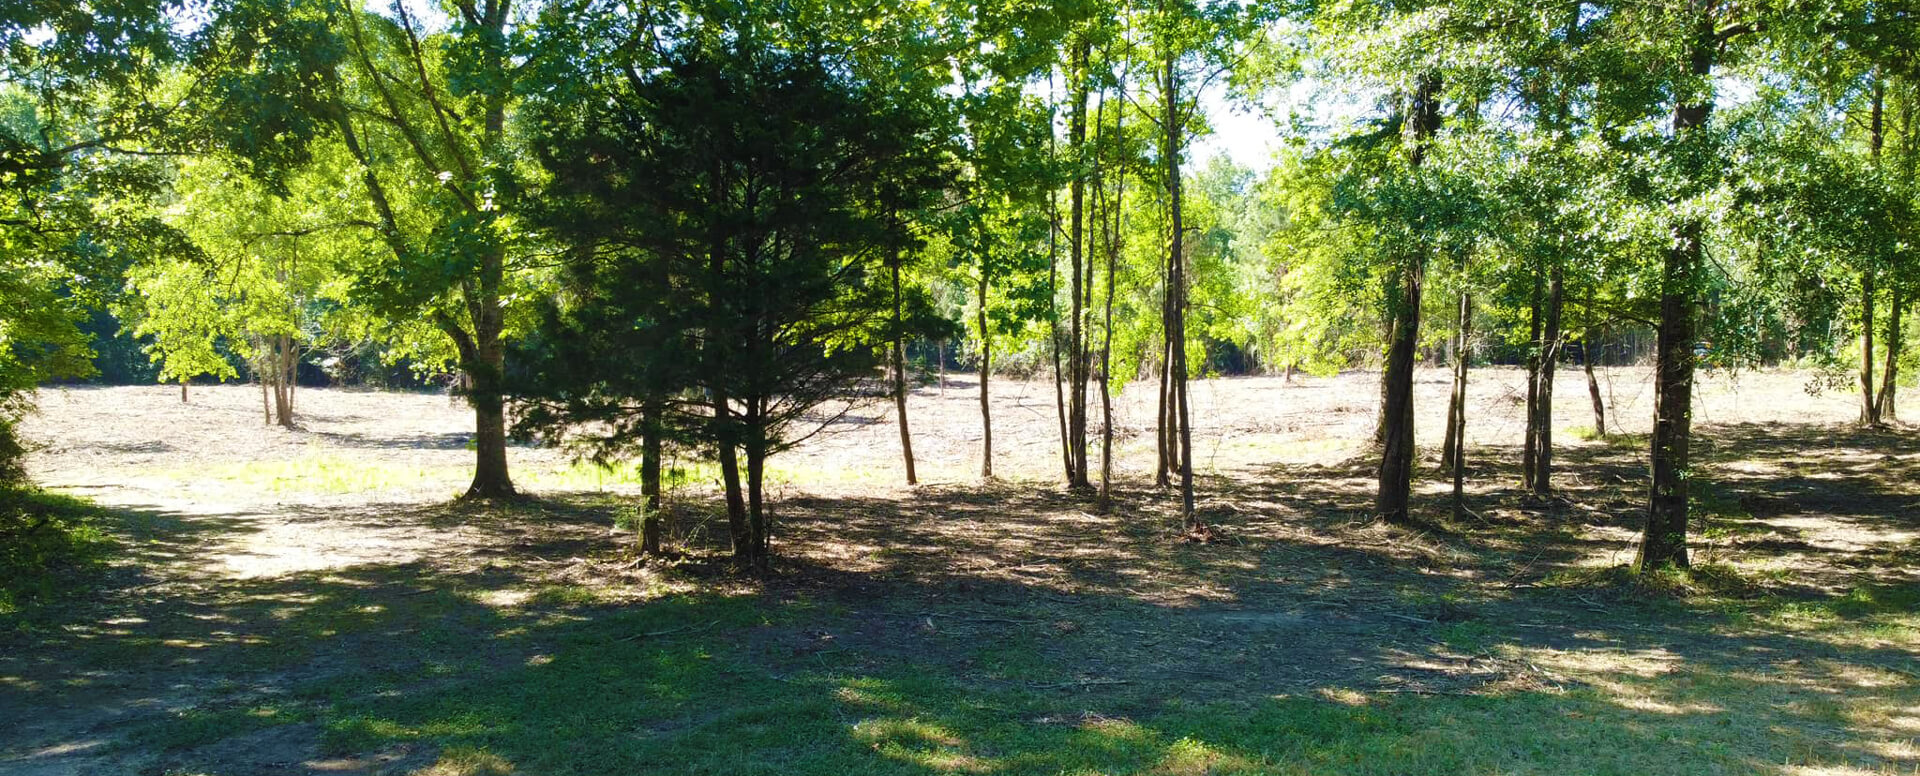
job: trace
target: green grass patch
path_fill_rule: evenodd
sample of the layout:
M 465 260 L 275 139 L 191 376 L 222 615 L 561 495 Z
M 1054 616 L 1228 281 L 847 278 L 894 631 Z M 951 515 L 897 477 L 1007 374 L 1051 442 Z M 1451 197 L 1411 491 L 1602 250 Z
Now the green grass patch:
M 101 508 L 81 499 L 25 488 L 0 489 L 0 630 L 25 627 L 86 588 L 103 565 L 113 543 L 98 525 L 103 514 Z
M 166 472 L 166 476 L 183 481 L 215 481 L 249 491 L 276 494 L 300 493 L 345 494 L 439 486 L 455 491 L 472 475 L 466 466 L 434 466 L 400 465 L 385 461 L 363 460 L 327 453 L 314 453 L 294 459 L 250 461 Z

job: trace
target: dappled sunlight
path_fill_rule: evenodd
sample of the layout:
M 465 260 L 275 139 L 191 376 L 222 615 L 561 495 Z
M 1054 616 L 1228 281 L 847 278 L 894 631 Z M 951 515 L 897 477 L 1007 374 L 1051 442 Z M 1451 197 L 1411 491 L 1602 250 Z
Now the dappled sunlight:
M 590 750 L 623 772 L 739 771 L 741 746 L 797 772 L 1286 774 L 1577 771 L 1815 773 L 1911 772 L 1920 698 L 1910 667 L 1920 654 L 1920 617 L 1911 606 L 1920 568 L 1920 528 L 1902 508 L 1920 494 L 1887 468 L 1920 465 L 1906 436 L 1869 434 L 1831 446 L 1842 481 L 1813 481 L 1833 426 L 1702 427 L 1720 441 L 1703 455 L 1697 568 L 1657 594 L 1640 590 L 1618 567 L 1632 559 L 1643 497 L 1639 442 L 1570 443 L 1562 454 L 1561 500 L 1535 503 L 1513 488 L 1517 452 L 1492 435 L 1471 453 L 1470 517 L 1450 519 L 1443 479 L 1425 478 L 1417 499 L 1433 524 L 1411 529 L 1370 521 L 1371 469 L 1288 407 L 1257 434 L 1214 446 L 1198 490 L 1213 541 L 1185 541 L 1169 495 L 1123 479 L 1108 514 L 1045 478 L 973 483 L 959 464 L 928 464 L 930 486 L 897 486 L 884 423 L 862 425 L 793 455 L 775 502 L 776 574 L 758 579 L 727 572 L 724 512 L 704 486 L 677 489 L 667 511 L 671 557 L 637 560 L 630 529 L 613 527 L 627 484 L 577 473 L 582 491 L 496 505 L 287 492 L 261 503 L 171 502 L 134 489 L 147 506 L 118 514 L 133 536 L 125 583 L 106 592 L 100 612 L 0 660 L 0 694 L 60 708 L 19 735 L 45 746 L 83 746 L 106 708 L 163 768 L 284 751 L 288 761 L 355 774 L 388 762 L 422 773 L 564 772 L 565 752 Z M 1301 401 L 1296 387 L 1250 380 L 1222 386 L 1216 402 Z M 441 447 L 382 447 L 370 436 L 329 441 L 392 454 L 441 455 Z M 56 761 L 125 757 L 95 746 L 48 755 Z M 950 390 L 941 412 L 964 428 L 968 398 Z M 1049 447 L 1009 454 L 1048 465 Z M 864 473 L 815 479 L 811 465 Z M 928 446 L 958 457 L 966 445 Z

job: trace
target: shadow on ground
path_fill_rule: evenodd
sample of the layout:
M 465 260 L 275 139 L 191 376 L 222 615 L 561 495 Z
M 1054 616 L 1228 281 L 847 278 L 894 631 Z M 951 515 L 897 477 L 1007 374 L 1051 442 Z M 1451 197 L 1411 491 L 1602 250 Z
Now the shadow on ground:
M 1223 474 L 1205 483 L 1204 514 L 1219 528 L 1215 543 L 1181 542 L 1168 501 L 1152 491 L 1122 491 L 1109 514 L 1050 486 L 1022 483 L 919 489 L 903 499 L 834 494 L 789 497 L 779 505 L 779 574 L 758 582 L 725 574 L 716 548 L 696 543 L 677 564 L 634 565 L 602 497 L 558 498 L 497 507 L 373 507 L 341 519 L 450 537 L 439 550 L 414 559 L 239 580 L 196 572 L 196 554 L 260 524 L 248 516 L 179 516 L 129 509 L 115 518 L 128 553 L 124 570 L 63 627 L 8 637 L 0 681 L 0 773 L 856 773 L 1498 773 L 1905 772 L 1920 767 L 1915 575 L 1913 493 L 1920 446 L 1911 435 L 1830 428 L 1738 426 L 1706 429 L 1703 552 L 1734 581 L 1690 597 L 1654 597 L 1610 583 L 1606 568 L 1631 547 L 1640 477 L 1637 445 L 1589 443 L 1563 451 L 1562 500 L 1534 503 L 1510 487 L 1512 450 L 1475 450 L 1474 519 L 1413 533 L 1364 520 L 1371 475 L 1362 463 Z M 1419 494 L 1425 514 L 1445 515 L 1445 489 L 1433 481 Z M 711 507 L 696 500 L 681 505 L 683 530 Z

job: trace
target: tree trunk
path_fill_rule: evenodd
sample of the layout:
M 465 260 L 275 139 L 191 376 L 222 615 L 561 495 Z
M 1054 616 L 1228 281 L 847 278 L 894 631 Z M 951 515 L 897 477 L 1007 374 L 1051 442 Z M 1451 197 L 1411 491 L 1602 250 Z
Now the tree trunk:
M 907 384 L 905 372 L 905 353 L 902 332 L 900 260 L 897 253 L 890 269 L 893 290 L 892 313 L 894 336 L 889 352 L 892 368 L 892 392 L 895 406 L 906 480 L 909 485 L 918 485 L 907 410 Z
M 1176 408 L 1182 515 L 1189 533 L 1204 532 L 1205 526 L 1196 513 L 1193 483 L 1192 447 L 1185 326 L 1186 288 L 1180 161 L 1183 138 L 1178 109 L 1179 91 L 1174 55 L 1169 51 L 1165 61 L 1165 158 L 1167 167 L 1171 237 L 1169 253 L 1170 276 L 1169 289 L 1172 326 L 1169 336 L 1172 373 L 1171 380 Z
M 1862 273 L 1860 280 L 1862 309 L 1861 314 L 1861 363 L 1859 380 L 1862 392 L 1860 420 L 1861 424 L 1874 425 L 1879 424 L 1878 411 L 1874 396 L 1874 379 L 1875 375 L 1874 358 L 1874 275 L 1870 270 Z
M 1410 504 L 1411 481 L 1415 452 L 1413 390 L 1414 356 L 1418 342 L 1425 259 L 1424 249 L 1416 246 L 1405 259 L 1389 301 L 1393 318 L 1387 361 L 1383 378 L 1383 411 L 1380 423 L 1384 430 L 1376 508 L 1379 517 L 1391 523 L 1411 523 Z M 1415 170 L 1422 164 L 1428 142 L 1440 126 L 1439 95 L 1441 86 L 1438 74 L 1423 75 L 1409 110 L 1415 142 L 1409 163 Z
M 188 396 L 188 381 L 183 377 L 180 383 L 180 401 L 184 404 L 189 403 Z
M 1449 418 L 1447 443 L 1444 448 L 1444 465 L 1450 469 L 1452 476 L 1452 501 L 1454 518 L 1459 519 L 1466 515 L 1464 492 L 1464 450 L 1465 414 L 1470 353 L 1470 337 L 1472 314 L 1472 299 L 1470 294 L 1463 291 L 1459 297 L 1458 317 L 1453 387 Z
M 1123 166 L 1115 176 L 1115 192 L 1109 206 L 1111 225 L 1107 238 L 1106 284 L 1104 306 L 1104 333 L 1101 351 L 1100 384 L 1102 407 L 1102 469 L 1098 503 L 1099 511 L 1105 514 L 1111 507 L 1111 490 L 1114 429 L 1110 377 L 1113 334 L 1113 304 L 1116 287 L 1118 258 L 1123 249 L 1123 223 L 1126 171 Z M 1123 136 L 1124 112 L 1116 114 L 1115 133 Z
M 507 461 L 504 402 L 500 384 L 504 357 L 503 348 L 496 334 L 482 351 L 482 368 L 468 373 L 471 384 L 469 398 L 475 410 L 475 433 L 476 467 L 474 478 L 466 494 L 466 498 L 509 498 L 517 494 L 509 476 Z
M 1081 490 L 1090 490 L 1087 439 L 1088 334 L 1084 325 L 1086 314 L 1082 292 L 1090 269 L 1087 265 L 1085 215 L 1086 172 L 1084 162 L 1087 133 L 1087 104 L 1089 95 L 1087 71 L 1090 42 L 1082 36 L 1076 43 L 1071 65 L 1074 91 L 1069 130 L 1073 175 L 1070 185 L 1070 229 L 1069 238 L 1070 282 L 1069 365 L 1068 444 L 1070 463 L 1070 487 Z
M 1891 300 L 1885 335 L 1886 361 L 1884 369 L 1884 378 L 1878 397 L 1878 420 L 1883 423 L 1897 420 L 1896 403 L 1896 394 L 1899 360 L 1902 354 L 1904 334 L 1902 330 L 1905 300 L 1901 287 L 1896 285 L 1890 290 Z
M 1687 546 L 1692 387 L 1694 383 L 1696 286 L 1704 226 L 1698 218 L 1689 217 L 1675 226 L 1663 269 L 1660 310 L 1656 348 L 1655 398 L 1655 422 L 1650 445 L 1651 479 L 1646 523 L 1635 567 L 1643 572 L 1668 566 L 1689 566 Z M 1703 80 L 1710 78 L 1720 42 L 1711 16 L 1703 12 L 1695 23 L 1690 63 L 1693 75 Z M 1686 143 L 1701 130 L 1711 112 L 1711 98 L 1676 104 L 1673 120 L 1674 143 Z
M 752 411 L 749 418 L 748 443 L 745 447 L 747 459 L 747 506 L 751 536 L 750 543 L 751 553 L 746 566 L 756 573 L 763 574 L 770 570 L 770 528 L 763 487 L 766 450 L 762 435 L 764 431 L 759 411 Z
M 1888 396 L 1892 391 L 1897 370 L 1898 346 L 1900 315 L 1897 311 L 1899 304 L 1899 280 L 1896 276 L 1889 281 L 1893 310 L 1888 321 L 1887 340 L 1888 358 L 1885 369 L 1885 377 L 1880 397 L 1876 402 L 1869 389 L 1863 398 L 1872 406 L 1862 410 L 1870 416 L 1868 422 L 1877 425 L 1885 421 L 1892 403 Z M 1870 122 L 1870 151 L 1874 168 L 1879 169 L 1884 145 L 1884 82 L 1876 70 L 1874 78 Z M 1863 386 L 1871 388 L 1872 372 L 1872 346 L 1871 341 L 1872 293 L 1868 290 L 1862 297 L 1866 305 L 1865 344 L 1863 364 Z
M 1455 335 L 1451 342 L 1454 360 L 1453 388 L 1450 393 L 1448 414 L 1442 450 L 1441 468 L 1450 472 L 1454 469 L 1464 443 L 1466 362 L 1468 358 L 1469 329 L 1471 324 L 1471 295 L 1463 290 L 1459 295 L 1456 309 L 1457 317 Z
M 273 389 L 274 406 L 278 425 L 287 428 L 294 428 L 291 388 L 292 378 L 296 367 L 291 336 L 286 333 L 274 337 L 272 355 L 276 374 Z
M 987 271 L 983 260 L 978 288 L 979 304 L 977 319 L 980 333 L 981 353 L 979 372 L 979 400 L 983 433 L 981 477 L 987 481 L 993 478 L 993 467 L 992 426 L 990 409 L 989 380 L 991 371 L 992 339 L 988 316 L 988 303 L 989 283 Z
M 1537 403 L 1535 408 L 1536 416 L 1532 423 L 1537 440 L 1534 445 L 1535 453 L 1534 478 L 1531 489 L 1534 496 L 1543 500 L 1552 496 L 1552 421 L 1554 382 L 1561 351 L 1561 315 L 1563 303 L 1563 267 L 1556 256 L 1551 267 L 1545 320 L 1542 336 L 1543 351 L 1541 357 Z
M 1053 365 L 1053 384 L 1056 401 L 1056 410 L 1065 482 L 1070 485 L 1075 481 L 1074 460 L 1072 456 L 1065 397 L 1062 382 L 1060 347 L 1060 330 L 1057 303 L 1057 235 L 1059 231 L 1057 207 L 1054 194 L 1049 193 L 1050 205 L 1048 300 L 1050 327 L 1050 343 Z
M 742 486 L 735 429 L 725 395 L 717 393 L 713 401 L 713 422 L 716 427 L 717 451 L 721 472 L 724 497 L 727 505 L 729 532 L 736 567 L 745 570 L 754 567 L 757 541 L 751 530 L 746 500 Z
M 1590 328 L 1583 340 L 1582 359 L 1595 421 L 1595 433 L 1598 438 L 1607 438 L 1606 413 L 1605 406 L 1595 373 L 1594 363 L 1593 333 Z
M 661 554 L 661 484 L 660 480 L 662 447 L 661 408 L 657 403 L 650 402 L 643 408 L 642 433 L 640 542 L 642 555 L 657 556 Z
M 1386 432 L 1379 472 L 1379 488 L 1375 509 L 1383 519 L 1392 523 L 1406 523 L 1412 521 L 1409 510 L 1411 481 L 1415 450 L 1412 372 L 1417 341 L 1424 266 L 1423 258 L 1416 251 L 1401 268 L 1398 292 L 1393 300 L 1395 315 L 1385 372 L 1386 400 L 1383 417 Z
M 1170 285 L 1163 296 L 1162 317 L 1163 341 L 1160 356 L 1159 382 L 1157 387 L 1155 428 L 1157 452 L 1156 487 L 1164 489 L 1170 485 L 1170 475 L 1174 464 L 1169 424 L 1171 387 L 1171 338 L 1172 326 L 1171 313 L 1172 293 Z M 1170 263 L 1163 271 L 1163 278 L 1171 281 L 1172 271 Z
M 1536 425 L 1538 418 L 1541 361 L 1544 349 L 1542 339 L 1543 277 L 1535 267 L 1529 302 L 1529 342 L 1526 362 L 1527 376 L 1527 386 L 1525 398 L 1521 487 L 1531 492 L 1535 481 L 1535 473 L 1538 460 L 1538 437 Z

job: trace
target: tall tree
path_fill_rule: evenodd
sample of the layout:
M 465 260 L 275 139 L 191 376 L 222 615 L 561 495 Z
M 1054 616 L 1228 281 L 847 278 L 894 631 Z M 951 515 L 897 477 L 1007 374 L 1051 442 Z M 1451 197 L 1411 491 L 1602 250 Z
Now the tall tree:
M 685 377 L 700 399 L 692 425 L 720 463 L 735 558 L 745 569 L 766 570 L 773 522 L 764 487 L 767 459 L 796 442 L 789 430 L 865 374 L 895 340 L 889 264 L 904 238 L 896 211 L 927 206 L 950 183 L 949 143 L 924 96 L 892 93 L 834 71 L 815 50 L 770 46 L 761 35 L 766 20 L 720 17 L 664 51 L 661 63 L 642 74 L 637 62 L 615 60 L 599 99 L 561 113 L 539 139 L 538 154 L 554 177 L 558 195 L 595 202 L 600 219 L 568 226 L 562 234 L 600 233 L 620 251 L 592 259 L 627 267 L 611 277 L 650 279 L 601 291 L 627 328 L 688 344 L 651 349 L 642 358 L 691 358 Z
M 526 60 L 515 48 L 524 19 L 510 0 L 455 0 L 440 32 L 429 28 L 406 2 L 395 2 L 383 14 L 366 11 L 350 0 L 333 17 L 345 55 L 345 65 L 331 73 L 337 98 L 325 113 L 358 171 L 354 188 L 367 216 L 355 220 L 371 230 L 387 248 L 384 260 L 368 262 L 361 270 L 358 294 L 391 318 L 425 317 L 446 340 L 466 385 L 465 394 L 474 411 L 475 472 L 465 495 L 474 499 L 515 496 L 508 466 L 503 384 L 516 300 L 524 300 L 531 278 L 517 258 L 515 219 L 522 206 L 520 150 L 507 125 Z

